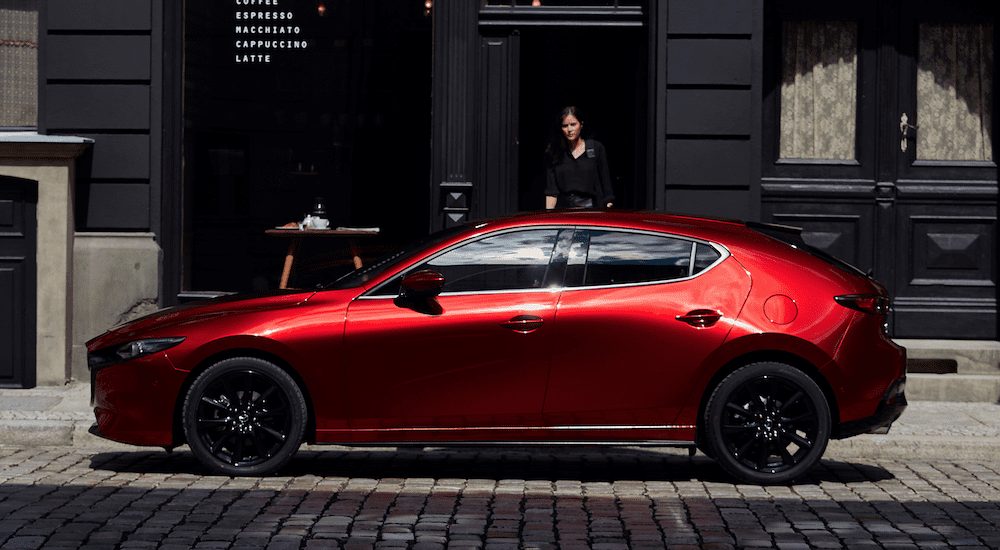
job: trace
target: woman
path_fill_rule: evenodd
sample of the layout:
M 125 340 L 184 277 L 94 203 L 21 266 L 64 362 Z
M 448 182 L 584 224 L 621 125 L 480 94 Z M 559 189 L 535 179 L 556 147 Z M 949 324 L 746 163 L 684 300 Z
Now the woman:
M 591 208 L 597 205 L 604 205 L 609 208 L 613 205 L 614 198 L 605 149 L 601 143 L 595 140 L 582 138 L 583 120 L 577 108 L 569 105 L 563 109 L 560 114 L 562 136 L 556 144 L 550 144 L 546 149 L 547 168 L 546 173 L 546 208 Z

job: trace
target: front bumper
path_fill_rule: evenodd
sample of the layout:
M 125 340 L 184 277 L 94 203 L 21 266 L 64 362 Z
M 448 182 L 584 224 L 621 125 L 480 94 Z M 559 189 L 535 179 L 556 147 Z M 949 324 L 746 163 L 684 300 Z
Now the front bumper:
M 100 435 L 106 439 L 136 445 L 168 446 L 173 444 L 173 427 L 176 399 L 186 374 L 172 369 L 163 352 L 96 369 L 91 369 L 91 401 Z
M 892 383 L 881 400 L 874 414 L 868 417 L 852 421 L 841 423 L 836 439 L 842 439 L 868 433 L 881 434 L 888 433 L 891 424 L 901 416 L 907 405 L 905 394 L 906 377 L 904 375 Z

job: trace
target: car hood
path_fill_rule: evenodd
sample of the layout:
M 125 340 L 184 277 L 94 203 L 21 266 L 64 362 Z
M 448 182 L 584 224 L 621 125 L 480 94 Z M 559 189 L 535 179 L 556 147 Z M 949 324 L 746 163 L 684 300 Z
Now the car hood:
M 94 350 L 144 337 L 155 332 L 157 336 L 164 336 L 164 330 L 174 327 L 230 315 L 251 313 L 293 306 L 307 301 L 316 292 L 311 290 L 277 290 L 250 294 L 238 294 L 166 308 L 141 318 L 124 323 L 114 327 L 104 334 L 93 339 L 87 343 L 88 349 Z

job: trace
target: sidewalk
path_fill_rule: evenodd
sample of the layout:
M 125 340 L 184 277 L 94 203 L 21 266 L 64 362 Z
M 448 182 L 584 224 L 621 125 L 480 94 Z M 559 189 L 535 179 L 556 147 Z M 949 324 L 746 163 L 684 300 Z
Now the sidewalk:
M 887 435 L 864 435 L 840 441 L 831 441 L 824 456 L 830 459 L 864 458 L 898 460 L 918 458 L 928 459 L 941 458 L 960 460 L 997 460 L 1000 455 L 1000 405 L 985 403 L 962 403 L 920 401 L 911 403 Z M 74 383 L 67 386 L 9 390 L 0 389 L 0 445 L 33 446 L 57 446 L 70 445 L 89 448 L 129 450 L 142 448 L 108 441 L 88 433 L 95 419 L 89 404 L 90 385 L 86 383 Z

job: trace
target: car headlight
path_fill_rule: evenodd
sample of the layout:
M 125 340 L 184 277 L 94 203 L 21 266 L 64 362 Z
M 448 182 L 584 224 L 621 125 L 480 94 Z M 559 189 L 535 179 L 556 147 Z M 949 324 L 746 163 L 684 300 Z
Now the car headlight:
M 88 354 L 88 366 L 91 370 L 95 370 L 169 349 L 184 341 L 187 337 L 172 337 L 168 338 L 153 338 L 136 340 L 125 344 L 96 351 Z

